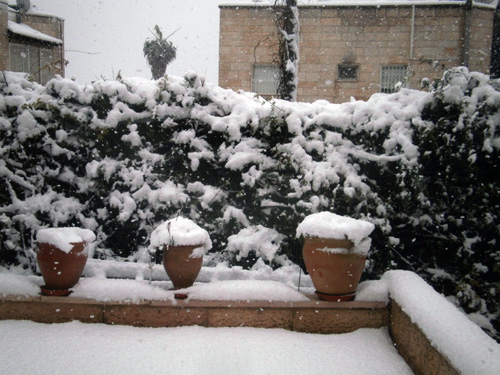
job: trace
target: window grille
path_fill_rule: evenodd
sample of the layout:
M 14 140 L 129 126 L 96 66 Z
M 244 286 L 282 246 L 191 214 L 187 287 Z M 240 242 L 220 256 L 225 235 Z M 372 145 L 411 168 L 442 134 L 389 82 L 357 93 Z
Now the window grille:
M 252 91 L 256 93 L 263 94 L 277 94 L 279 84 L 280 76 L 280 71 L 278 66 L 274 65 L 263 65 L 259 64 L 253 66 L 252 84 Z
M 408 66 L 404 65 L 391 65 L 387 66 L 383 66 L 381 72 L 381 93 L 393 93 L 397 91 L 396 85 L 399 83 L 404 87 L 408 87 L 407 82 L 407 78 Z
M 350 65 L 340 64 L 342 65 L 338 65 L 338 79 L 341 80 L 358 80 L 358 76 L 359 66 L 357 65 Z
M 28 73 L 33 75 L 35 81 L 45 84 L 52 76 L 52 70 L 50 66 L 52 62 L 52 50 L 32 46 L 10 43 L 9 46 L 9 62 L 11 71 Z

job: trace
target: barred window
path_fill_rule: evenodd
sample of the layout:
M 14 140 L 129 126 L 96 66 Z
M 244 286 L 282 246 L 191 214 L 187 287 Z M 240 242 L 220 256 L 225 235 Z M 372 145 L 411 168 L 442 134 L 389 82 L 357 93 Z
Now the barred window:
M 52 50 L 38 47 L 12 43 L 9 43 L 9 52 L 10 60 L 9 62 L 11 71 L 28 73 L 33 75 L 35 81 L 45 84 L 52 76 L 51 68 L 52 56 Z
M 382 66 L 381 73 L 381 85 L 380 92 L 385 93 L 393 93 L 397 91 L 396 85 L 399 83 L 404 87 L 407 87 L 407 78 L 408 66 L 404 65 L 389 65 L 387 66 Z
M 277 94 L 279 83 L 280 75 L 280 71 L 278 66 L 274 65 L 255 64 L 253 67 L 252 84 L 252 91 L 256 93 L 263 94 Z

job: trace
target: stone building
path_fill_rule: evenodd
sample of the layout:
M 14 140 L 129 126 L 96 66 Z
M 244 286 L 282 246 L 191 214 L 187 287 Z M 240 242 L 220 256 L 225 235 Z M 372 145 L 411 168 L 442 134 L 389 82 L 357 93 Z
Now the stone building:
M 419 89 L 424 78 L 431 80 L 441 78 L 444 70 L 456 66 L 467 66 L 470 70 L 490 73 L 491 51 L 494 13 L 498 0 L 325 0 L 299 0 L 299 69 L 298 100 L 310 102 L 320 99 L 336 102 L 348 101 L 352 97 L 364 101 L 376 92 L 394 92 L 399 82 L 406 87 Z M 279 70 L 276 63 L 277 29 L 274 23 L 273 0 L 220 1 L 219 86 L 256 92 L 270 97 L 276 92 Z
M 10 0 L 0 0 L 0 71 L 12 71 L 29 73 L 33 80 L 45 84 L 55 73 L 64 76 L 64 20 L 56 16 L 38 13 L 30 9 L 17 9 L 18 2 Z

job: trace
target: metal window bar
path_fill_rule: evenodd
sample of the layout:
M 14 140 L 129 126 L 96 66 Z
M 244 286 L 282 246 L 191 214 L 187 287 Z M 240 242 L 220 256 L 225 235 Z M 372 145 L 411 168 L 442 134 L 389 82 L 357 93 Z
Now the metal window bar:
M 395 84 L 402 83 L 402 87 L 407 87 L 407 82 L 406 78 L 408 67 L 405 65 L 393 65 L 389 66 L 383 66 L 381 70 L 381 78 L 380 91 L 383 93 L 393 93 L 397 91 Z
M 253 65 L 252 86 L 252 91 L 256 93 L 263 94 L 277 94 L 280 73 L 279 72 L 279 67 L 272 65 Z

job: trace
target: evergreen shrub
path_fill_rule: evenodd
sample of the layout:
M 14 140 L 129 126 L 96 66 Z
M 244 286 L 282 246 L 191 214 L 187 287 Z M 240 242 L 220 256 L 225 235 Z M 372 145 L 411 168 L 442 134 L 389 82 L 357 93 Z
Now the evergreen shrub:
M 182 78 L 166 77 L 154 81 L 126 78 L 115 81 L 98 81 L 84 87 L 57 76 L 45 86 L 26 81 L 22 76 L 5 72 L 0 77 L 0 265 L 18 264 L 36 270 L 34 234 L 40 228 L 52 226 L 81 226 L 95 231 L 98 239 L 92 251 L 92 256 L 142 262 L 151 260 L 147 250 L 151 233 L 162 221 L 181 215 L 190 218 L 210 233 L 213 243 L 208 265 L 220 262 L 245 268 L 278 267 L 302 264 L 301 245 L 294 233 L 299 222 L 310 213 L 326 210 L 370 221 L 376 225 L 366 276 L 374 279 L 389 269 L 412 269 L 440 291 L 453 298 L 493 336 L 499 337 L 500 250 L 499 245 L 499 161 L 500 83 L 461 67 L 447 71 L 430 93 L 404 89 L 395 94 L 374 94 L 368 101 L 333 104 L 323 101 L 312 103 L 290 103 L 280 100 L 266 101 L 254 95 L 214 87 L 192 72 Z

